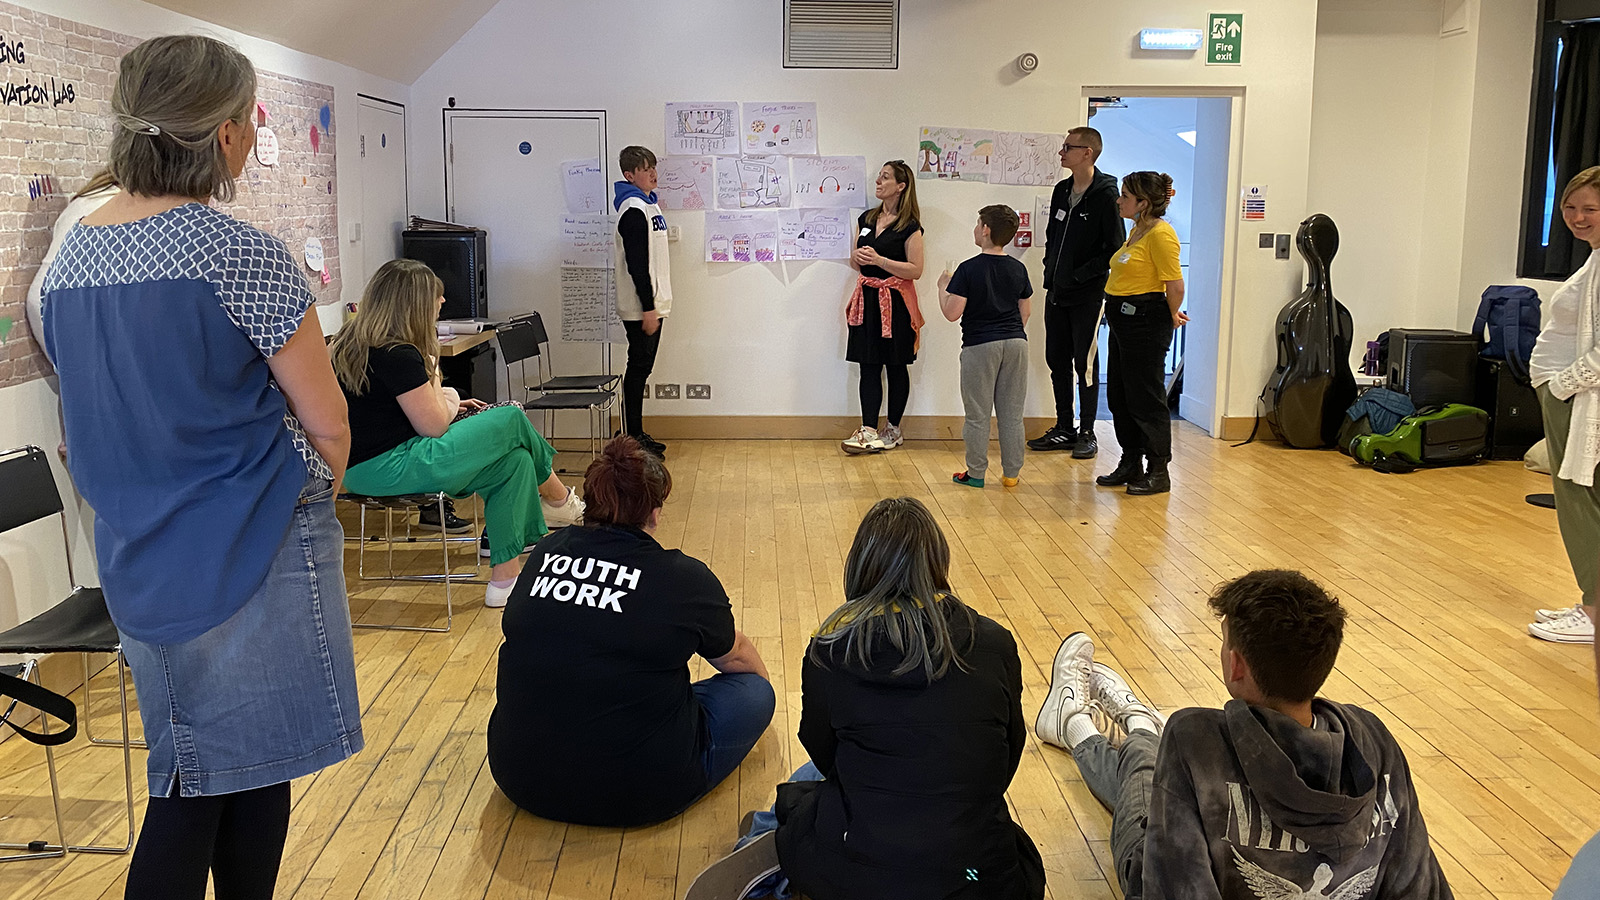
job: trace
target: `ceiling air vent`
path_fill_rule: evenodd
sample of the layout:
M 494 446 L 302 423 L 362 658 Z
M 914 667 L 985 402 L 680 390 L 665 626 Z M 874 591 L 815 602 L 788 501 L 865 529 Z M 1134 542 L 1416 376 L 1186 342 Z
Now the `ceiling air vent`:
M 794 68 L 875 68 L 894 69 L 898 67 L 898 24 L 899 0 L 784 0 L 784 66 Z

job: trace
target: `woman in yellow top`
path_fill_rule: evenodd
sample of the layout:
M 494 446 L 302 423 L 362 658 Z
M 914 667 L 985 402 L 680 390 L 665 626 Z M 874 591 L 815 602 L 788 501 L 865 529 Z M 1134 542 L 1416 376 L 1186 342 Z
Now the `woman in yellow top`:
M 1135 223 L 1123 245 L 1112 257 L 1106 291 L 1106 317 L 1109 327 L 1107 403 L 1113 415 L 1115 432 L 1122 449 L 1122 459 L 1113 471 L 1096 479 L 1101 486 L 1127 486 L 1127 494 L 1143 495 L 1170 492 L 1171 427 L 1165 385 L 1165 359 L 1175 330 L 1189 320 L 1181 310 L 1184 298 L 1179 241 L 1173 227 L 1162 218 L 1173 193 L 1171 177 L 1161 173 L 1140 170 L 1124 177 L 1118 203 L 1119 214 Z

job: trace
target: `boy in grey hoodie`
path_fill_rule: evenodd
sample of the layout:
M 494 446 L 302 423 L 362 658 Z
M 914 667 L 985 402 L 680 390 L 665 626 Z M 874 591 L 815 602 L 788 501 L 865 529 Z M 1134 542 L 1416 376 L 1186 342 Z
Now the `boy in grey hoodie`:
M 1222 710 L 1194 708 L 1179 711 L 1167 722 L 1134 695 L 1117 672 L 1093 660 L 1093 643 L 1081 632 L 1068 637 L 1056 655 L 1051 688 L 1035 726 L 1040 739 L 1071 750 L 1090 789 L 1113 813 L 1111 842 L 1119 881 L 1127 900 L 1394 900 L 1449 900 L 1453 897 L 1431 848 L 1403 751 L 1379 719 L 1365 710 L 1315 697 L 1335 664 L 1346 615 L 1339 602 L 1299 572 L 1263 569 L 1224 584 L 1209 601 L 1223 625 L 1221 672 L 1232 699 Z M 1088 714 L 1094 703 L 1128 735 L 1120 748 L 1113 747 Z

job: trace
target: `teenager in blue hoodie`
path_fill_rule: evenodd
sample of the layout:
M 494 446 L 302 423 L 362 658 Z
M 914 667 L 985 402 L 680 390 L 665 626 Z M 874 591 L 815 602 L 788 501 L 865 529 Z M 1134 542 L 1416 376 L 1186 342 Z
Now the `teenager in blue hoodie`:
M 657 158 L 651 150 L 641 146 L 628 146 L 619 153 L 619 166 L 625 180 L 615 183 L 614 209 L 618 213 L 615 256 L 617 313 L 625 328 L 628 344 L 628 356 L 622 384 L 622 430 L 658 457 L 664 458 L 665 445 L 651 437 L 642 427 L 642 407 L 645 389 L 656 359 L 662 325 L 670 312 L 672 296 L 666 220 L 657 201 Z

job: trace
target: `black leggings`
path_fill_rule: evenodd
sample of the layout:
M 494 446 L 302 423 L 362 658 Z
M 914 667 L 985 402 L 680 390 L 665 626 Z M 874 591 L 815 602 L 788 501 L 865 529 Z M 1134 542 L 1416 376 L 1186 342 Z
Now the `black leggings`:
M 910 386 L 908 364 L 901 363 L 879 364 L 860 363 L 861 374 L 859 389 L 863 424 L 876 430 L 883 401 L 883 373 L 887 370 L 888 396 L 888 423 L 895 428 L 899 426 L 909 399 Z
M 231 794 L 195 797 L 151 797 L 128 873 L 125 900 L 203 900 L 209 875 L 214 881 L 216 900 L 271 900 L 287 834 L 291 804 L 289 782 Z

